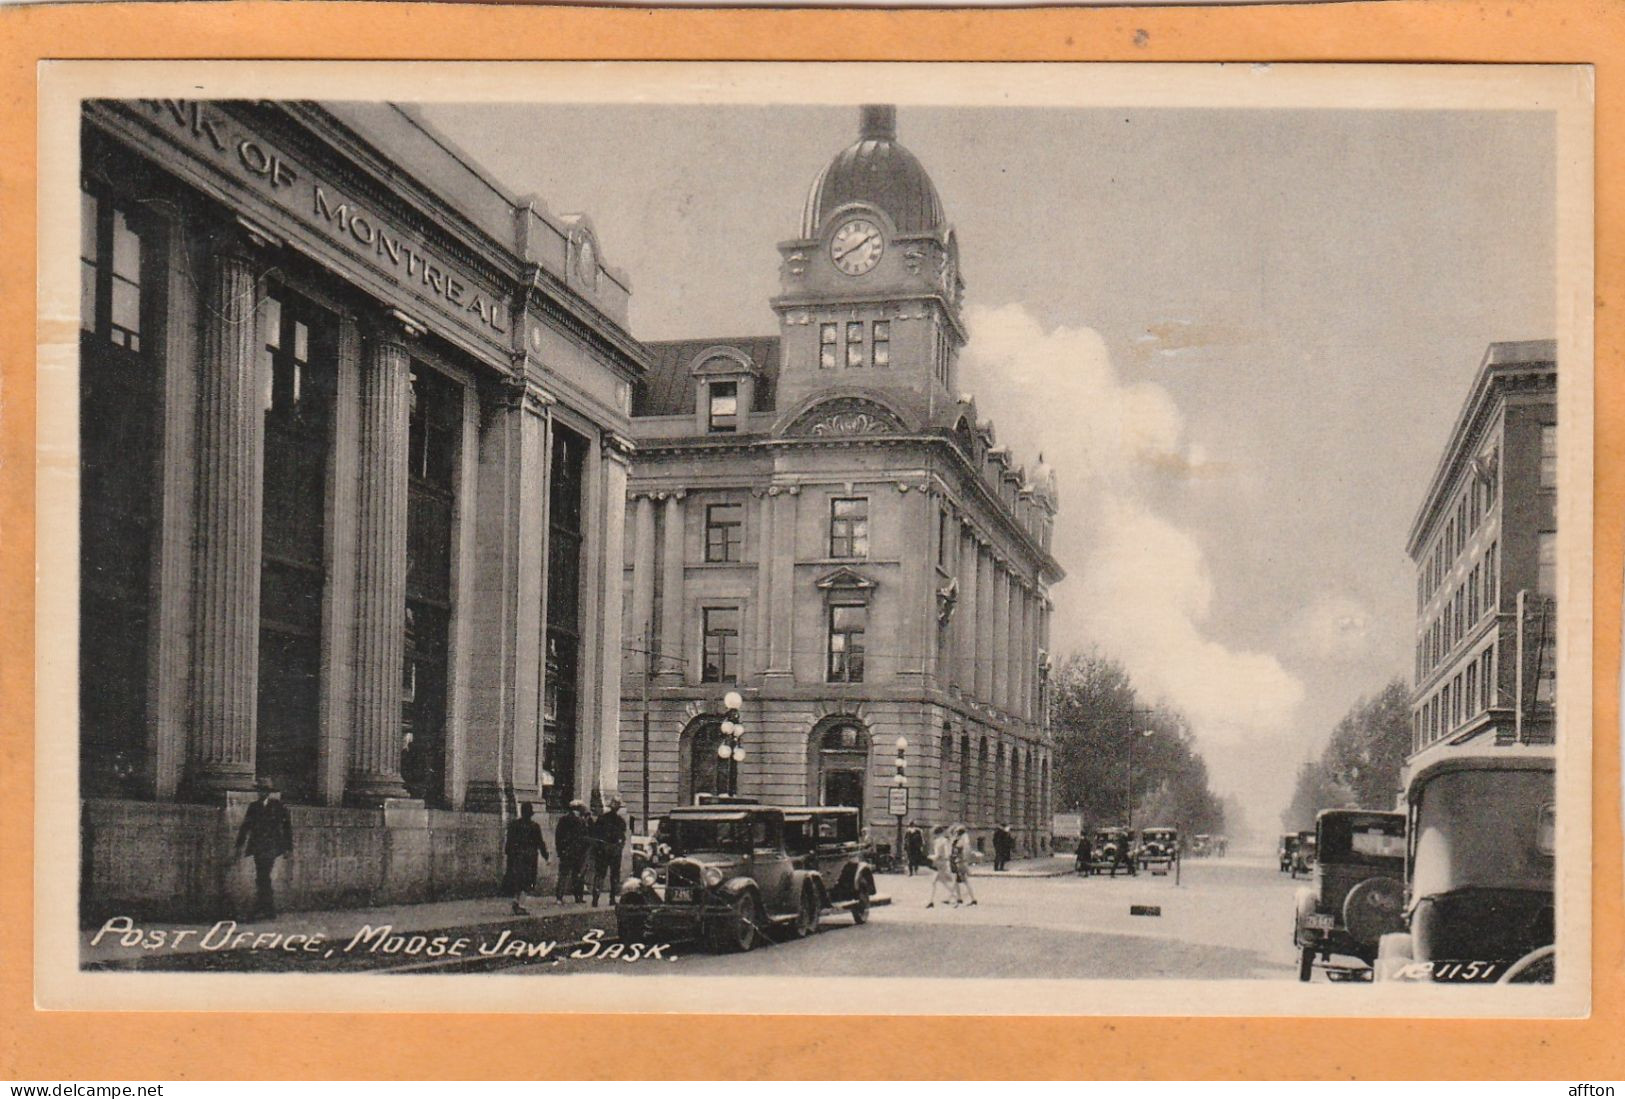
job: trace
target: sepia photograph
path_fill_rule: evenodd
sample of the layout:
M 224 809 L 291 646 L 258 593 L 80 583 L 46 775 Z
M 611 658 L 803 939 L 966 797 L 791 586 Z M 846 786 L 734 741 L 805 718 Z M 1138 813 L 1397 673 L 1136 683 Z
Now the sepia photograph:
M 41 73 L 41 469 L 38 977 L 45 1006 L 205 1009 L 250 994 L 266 1009 L 1579 1016 L 1590 1005 L 1591 87 L 1584 66 L 1190 65 L 237 65 L 50 62 Z

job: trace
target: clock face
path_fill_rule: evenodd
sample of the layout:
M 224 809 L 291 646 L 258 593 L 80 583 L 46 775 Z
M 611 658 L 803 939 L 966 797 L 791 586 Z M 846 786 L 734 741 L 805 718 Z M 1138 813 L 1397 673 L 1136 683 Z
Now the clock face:
M 880 227 L 872 221 L 865 218 L 855 218 L 846 222 L 838 228 L 831 239 L 830 248 L 831 258 L 837 269 L 845 274 L 855 276 L 864 274 L 873 269 L 878 262 L 884 249 L 884 239 Z

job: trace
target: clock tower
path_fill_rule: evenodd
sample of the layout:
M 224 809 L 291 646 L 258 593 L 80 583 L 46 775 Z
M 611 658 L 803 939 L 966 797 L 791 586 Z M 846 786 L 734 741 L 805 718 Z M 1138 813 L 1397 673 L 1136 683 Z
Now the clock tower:
M 957 243 L 931 179 L 916 157 L 898 142 L 894 106 L 864 106 L 858 140 L 837 154 L 813 182 L 805 205 L 798 238 L 781 243 L 781 292 L 772 302 L 780 320 L 782 361 L 777 406 L 792 416 L 810 400 L 837 391 L 870 391 L 917 423 L 931 422 L 933 412 L 953 405 L 957 392 L 957 356 L 966 339 L 961 313 L 962 290 Z

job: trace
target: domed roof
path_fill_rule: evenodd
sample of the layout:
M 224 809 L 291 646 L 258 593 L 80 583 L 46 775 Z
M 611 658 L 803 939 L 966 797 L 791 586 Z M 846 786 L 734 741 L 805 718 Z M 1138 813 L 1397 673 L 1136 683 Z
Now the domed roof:
M 893 106 L 868 106 L 862 107 L 860 139 L 837 155 L 815 180 L 805 204 L 801 232 L 804 239 L 817 236 L 828 214 L 850 203 L 863 202 L 879 208 L 890 217 L 900 233 L 929 233 L 945 228 L 947 219 L 933 182 L 916 157 L 896 141 L 896 112 Z

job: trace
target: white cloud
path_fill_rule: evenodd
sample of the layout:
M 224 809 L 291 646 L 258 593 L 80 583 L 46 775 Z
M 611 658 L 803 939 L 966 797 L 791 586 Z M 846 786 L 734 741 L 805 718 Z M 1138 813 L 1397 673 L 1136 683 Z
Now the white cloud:
M 1063 327 L 1045 331 L 1022 306 L 1012 305 L 969 310 L 972 338 L 963 359 L 964 386 L 975 395 L 980 413 L 993 420 L 1000 442 L 1011 444 L 1019 461 L 1030 464 L 1041 449 L 1058 474 L 1061 500 L 1053 550 L 1070 577 L 1056 589 L 1055 649 L 1062 653 L 1094 643 L 1122 661 L 1147 695 L 1164 698 L 1186 713 L 1203 739 L 1221 743 L 1288 729 L 1305 690 L 1274 655 L 1230 648 L 1206 630 L 1214 590 L 1202 548 L 1192 536 L 1155 512 L 1147 501 L 1154 480 L 1171 469 L 1196 470 L 1206 462 L 1201 448 L 1184 443 L 1184 419 L 1166 389 L 1151 383 L 1127 383 L 1119 377 L 1101 337 L 1091 329 Z
M 1359 602 L 1345 595 L 1322 595 L 1301 610 L 1285 629 L 1285 640 L 1294 650 L 1322 660 L 1345 662 L 1362 661 L 1372 657 L 1375 650 L 1374 623 L 1372 614 Z

